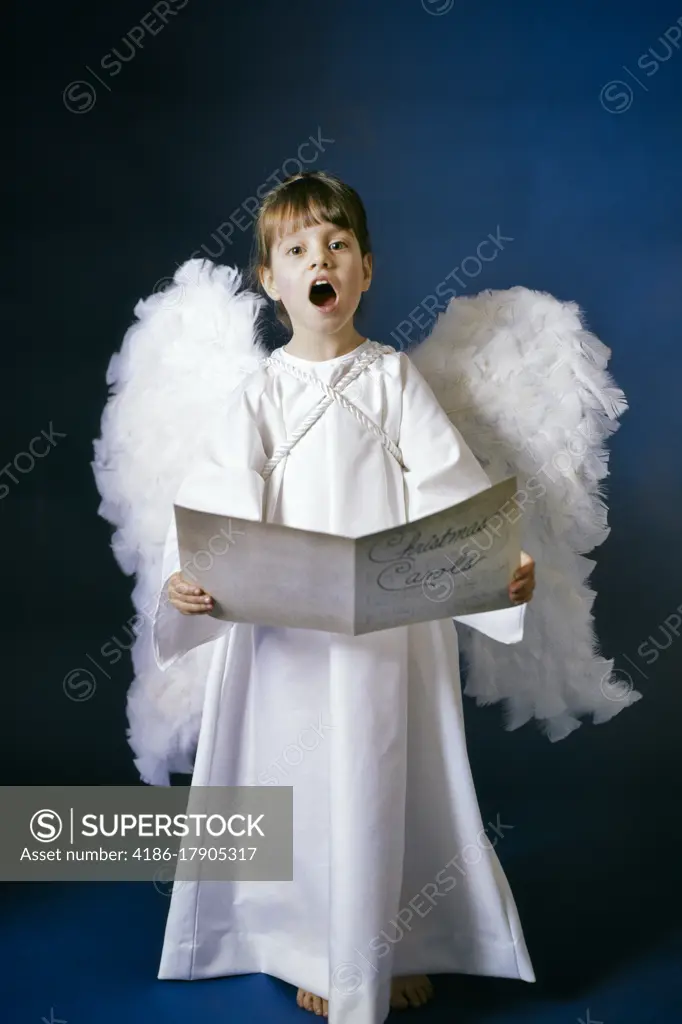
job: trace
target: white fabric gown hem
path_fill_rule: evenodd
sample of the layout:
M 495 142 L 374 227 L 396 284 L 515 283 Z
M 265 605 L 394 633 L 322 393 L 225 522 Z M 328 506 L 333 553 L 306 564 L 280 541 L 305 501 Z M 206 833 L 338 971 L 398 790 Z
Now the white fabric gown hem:
M 180 960 L 193 959 L 191 946 L 177 951 L 175 956 L 164 958 L 157 973 L 158 980 L 182 980 L 193 981 L 263 973 L 329 1000 L 329 969 L 326 957 L 300 953 L 285 941 L 279 943 L 267 936 L 253 937 L 246 933 L 234 933 L 222 939 L 217 960 L 224 964 L 229 958 L 230 970 L 211 962 L 200 969 L 181 964 Z M 459 974 L 475 976 L 497 977 L 534 983 L 536 978 L 521 935 L 513 943 L 491 943 L 472 949 L 470 933 L 452 935 L 452 947 L 447 951 L 413 951 L 409 960 L 401 961 L 397 945 L 392 976 L 425 974 L 430 976 Z M 368 973 L 370 969 L 365 963 L 364 968 Z

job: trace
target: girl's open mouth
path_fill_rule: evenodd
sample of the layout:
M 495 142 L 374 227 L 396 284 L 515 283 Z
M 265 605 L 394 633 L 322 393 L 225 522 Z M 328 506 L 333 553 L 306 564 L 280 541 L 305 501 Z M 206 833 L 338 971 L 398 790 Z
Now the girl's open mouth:
M 311 286 L 309 298 L 314 305 L 321 310 L 327 312 L 332 310 L 335 306 L 337 302 L 337 295 L 332 285 L 328 282 L 317 284 Z

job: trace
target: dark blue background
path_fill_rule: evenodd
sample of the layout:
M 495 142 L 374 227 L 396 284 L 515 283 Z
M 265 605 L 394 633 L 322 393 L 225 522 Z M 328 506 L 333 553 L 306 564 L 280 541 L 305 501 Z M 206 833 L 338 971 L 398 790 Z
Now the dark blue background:
M 657 952 L 679 941 L 680 672 L 682 644 L 671 631 L 671 617 L 682 603 L 681 321 L 682 315 L 682 48 L 660 39 L 682 16 L 679 3 L 458 2 L 412 0 L 236 4 L 191 0 L 131 50 L 122 38 L 139 26 L 152 4 L 123 0 L 110 6 L 27 4 L 16 15 L 17 174 L 7 198 L 15 229 L 7 248 L 15 271 L 4 279 L 4 305 L 16 328 L 4 346 L 3 466 L 49 425 L 67 436 L 14 485 L 0 502 L 5 555 L 4 684 L 11 713 L 1 757 L 4 783 L 135 783 L 136 775 L 125 739 L 125 693 L 132 675 L 126 654 L 114 665 L 99 654 L 107 640 L 126 647 L 131 585 L 114 563 L 89 463 L 106 396 L 105 371 L 141 297 L 203 245 L 217 254 L 215 231 L 311 135 L 333 140 L 314 164 L 354 184 L 366 202 L 374 244 L 375 278 L 359 326 L 368 336 L 392 343 L 392 330 L 492 231 L 514 239 L 468 283 L 467 293 L 522 284 L 581 304 L 591 327 L 613 350 L 611 370 L 632 406 L 611 444 L 610 537 L 597 554 L 595 616 L 603 651 L 646 698 L 605 727 L 585 726 L 563 743 L 551 745 L 531 727 L 505 734 L 499 709 L 466 708 L 470 754 L 484 817 L 514 823 L 499 852 L 514 888 L 540 984 L 533 988 L 472 980 L 474 1003 L 497 1015 L 511 999 L 521 1020 L 550 1019 L 542 999 L 570 990 L 578 1000 L 555 1017 L 571 1022 L 586 1011 L 585 986 L 593 984 L 592 1017 L 609 1023 L 677 1019 L 671 982 L 656 975 Z M 153 984 L 165 906 L 157 895 L 142 967 L 128 947 L 145 992 L 179 988 Z M 96 676 L 95 695 L 79 704 L 66 698 L 62 679 L 80 665 Z M 58 1009 L 56 976 L 36 987 L 27 1020 Z M 72 984 L 61 1003 L 68 1021 L 115 1012 L 94 997 L 78 1012 Z M 236 230 L 219 261 L 246 265 L 252 233 Z M 56 888 L 28 887 L 23 898 L 54 903 Z M 124 977 L 130 964 L 115 947 L 108 967 Z M 164 994 L 151 1017 L 170 1021 L 171 1000 Z M 662 647 L 651 665 L 637 650 L 643 642 Z M 641 974 L 634 995 L 623 980 L 634 963 Z M 113 886 L 102 886 L 100 897 L 119 913 Z M 112 73 L 113 50 L 132 58 Z M 239 981 L 217 1003 L 229 1007 Z M 70 915 L 85 897 L 76 885 Z M 177 996 L 191 1015 L 193 994 Z

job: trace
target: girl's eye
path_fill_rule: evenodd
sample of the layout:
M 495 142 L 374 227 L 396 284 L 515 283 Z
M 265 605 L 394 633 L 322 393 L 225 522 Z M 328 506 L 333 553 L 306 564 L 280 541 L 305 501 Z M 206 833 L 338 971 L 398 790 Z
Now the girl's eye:
M 331 246 L 339 245 L 340 246 L 347 247 L 345 241 L 341 240 L 337 240 L 333 242 L 332 241 Z
M 294 253 L 292 254 L 297 255 L 296 251 L 294 250 L 299 250 L 300 251 L 302 247 L 299 245 L 297 245 L 292 247 L 287 251 L 290 253 Z

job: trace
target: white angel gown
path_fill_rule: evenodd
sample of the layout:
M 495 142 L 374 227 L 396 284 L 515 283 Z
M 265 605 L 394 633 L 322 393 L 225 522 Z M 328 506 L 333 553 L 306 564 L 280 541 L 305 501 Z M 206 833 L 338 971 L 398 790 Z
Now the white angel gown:
M 293 785 L 294 833 L 293 882 L 183 882 L 172 894 L 158 978 L 191 979 L 264 972 L 329 999 L 329 1024 L 381 1024 L 389 1013 L 390 977 L 403 974 L 458 973 L 535 980 L 513 896 L 494 849 L 499 837 L 482 823 L 466 750 L 455 624 L 449 618 L 352 637 L 310 630 L 225 623 L 208 615 L 185 616 L 159 599 L 152 633 L 156 660 L 164 670 L 190 648 L 214 639 L 193 779 L 193 785 Z M 278 349 L 270 361 L 246 377 L 232 395 L 206 443 L 204 457 L 178 491 L 177 503 L 208 511 L 352 536 L 381 530 L 445 508 L 490 486 L 486 475 L 409 357 L 368 340 L 346 355 L 314 363 Z M 506 644 L 522 639 L 525 605 L 461 619 Z M 315 379 L 338 388 L 331 403 L 264 482 L 261 471 L 277 446 L 286 441 L 324 396 Z M 169 575 L 180 568 L 174 522 L 165 547 L 162 594 Z M 339 391 L 385 433 L 379 435 L 337 399 Z M 359 358 L 372 361 L 350 385 L 338 383 Z M 386 438 L 400 448 L 404 470 Z

